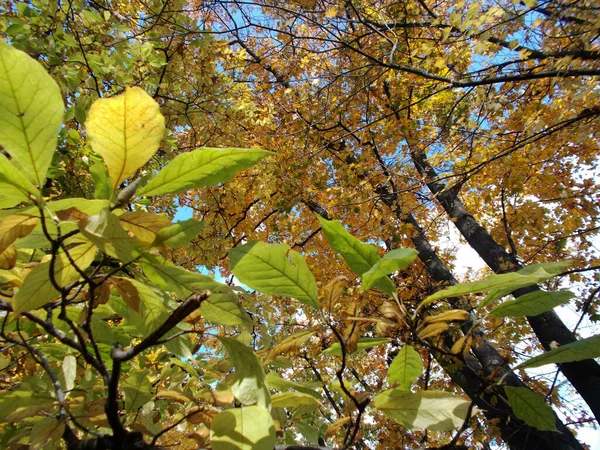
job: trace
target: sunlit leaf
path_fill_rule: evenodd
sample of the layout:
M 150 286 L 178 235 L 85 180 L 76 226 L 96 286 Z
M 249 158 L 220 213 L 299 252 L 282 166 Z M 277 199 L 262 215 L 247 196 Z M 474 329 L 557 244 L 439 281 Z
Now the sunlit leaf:
M 256 241 L 252 241 L 239 247 L 234 248 L 229 251 L 230 263 L 232 272 L 241 282 L 254 289 L 267 294 L 292 297 L 310 306 L 319 308 L 318 294 L 315 279 L 302 256 L 284 244 L 268 244 Z
M 23 52 L 16 49 L 0 41 L 0 144 L 12 156 L 13 160 L 20 168 L 22 173 L 39 186 L 42 186 L 56 147 L 58 132 L 63 122 L 64 106 L 61 93 L 57 84 L 38 62 Z
M 356 352 L 370 349 L 370 348 L 387 343 L 392 339 L 388 338 L 372 338 L 366 337 L 358 340 Z M 323 354 L 337 356 L 342 356 L 342 350 L 338 341 L 329 348 L 322 352 Z
M 50 262 L 46 262 L 37 265 L 26 277 L 23 282 L 23 286 L 17 293 L 13 301 L 13 309 L 15 313 L 19 313 L 36 309 L 42 306 L 58 296 L 59 292 L 55 288 L 52 283 L 49 276 L 50 266 Z M 64 287 L 71 283 L 79 278 L 79 273 L 71 264 L 68 257 L 64 253 L 60 253 L 56 258 L 54 269 L 54 277 L 59 286 Z M 69 249 L 69 256 L 80 270 L 85 270 L 94 260 L 97 249 L 92 243 L 87 243 Z
M 395 249 L 384 255 L 384 257 L 380 259 L 366 272 L 362 274 L 362 284 L 360 290 L 363 291 L 368 289 L 376 283 L 379 280 L 387 276 L 405 268 L 417 257 L 418 253 L 415 249 Z
M 590 358 L 596 358 L 600 357 L 600 335 L 597 335 L 568 344 L 567 344 L 532 358 L 516 366 L 515 369 L 520 368 L 529 368 L 538 367 L 554 363 L 558 364 L 568 362 L 578 361 Z
M 132 175 L 155 154 L 165 133 L 165 120 L 160 112 L 159 105 L 142 88 L 134 87 L 126 89 L 125 93 L 111 98 L 104 98 L 96 100 L 90 109 L 86 123 L 87 132 L 92 149 L 104 159 L 112 184 L 113 192 L 117 189 L 122 182 Z
M 268 360 L 273 359 L 277 356 L 281 354 L 289 351 L 296 350 L 316 333 L 317 330 L 313 329 L 306 329 L 308 330 L 303 330 L 284 337 L 283 339 L 270 349 Z
M 204 227 L 203 223 L 190 218 L 189 220 L 182 221 L 161 229 L 157 234 L 155 239 L 152 245 L 157 246 L 163 246 L 171 248 L 184 247 L 193 239 L 197 237 L 200 232 Z
M 280 377 L 275 372 L 271 372 L 266 375 L 266 381 L 269 387 L 281 391 L 292 389 L 297 391 L 311 396 L 318 400 L 321 400 L 321 395 L 313 389 L 303 384 L 296 382 L 290 381 Z
M 231 180 L 235 174 L 241 170 L 251 167 L 271 152 L 258 149 L 233 149 L 201 148 L 190 152 L 180 154 L 164 168 L 144 187 L 139 191 L 139 195 L 152 196 L 167 194 L 171 194 L 224 182 Z
M 383 392 L 374 397 L 373 402 L 374 406 L 380 410 L 388 417 L 395 420 L 411 430 L 421 430 L 426 429 L 434 431 L 448 431 L 462 425 L 469 411 L 470 402 L 448 392 L 429 390 L 415 393 L 407 392 L 401 389 L 391 389 Z
M 129 262 L 133 257 L 133 253 L 135 244 L 121 224 L 118 217 L 104 208 L 99 214 L 91 216 L 80 222 L 79 227 L 83 235 L 100 248 L 104 252 L 125 262 Z
M 520 418 L 529 425 L 540 430 L 556 430 L 555 424 L 556 418 L 551 407 L 547 404 L 534 392 L 527 388 L 506 386 L 505 389 L 510 404 L 516 417 Z
M 408 345 L 405 345 L 394 358 L 388 370 L 388 383 L 392 385 L 397 382 L 399 390 L 409 391 L 413 383 L 423 372 L 423 363 L 419 354 L 414 348 Z
M 314 396 L 308 394 L 297 392 L 282 392 L 284 393 L 279 393 L 272 396 L 272 407 L 287 408 L 294 408 L 298 406 L 304 405 L 309 406 L 317 406 L 319 403 Z
M 142 265 L 144 272 L 149 279 L 161 289 L 169 292 L 173 292 L 179 297 L 183 299 L 195 292 L 199 292 L 213 289 L 220 285 L 210 277 L 196 272 L 189 271 L 181 267 L 176 266 L 169 262 L 158 258 L 150 258 L 148 263 L 143 263 Z
M 489 315 L 493 317 L 508 317 L 533 316 L 541 314 L 563 304 L 567 303 L 575 295 L 571 292 L 567 291 L 548 292 L 539 290 L 526 294 L 514 300 L 505 301 L 491 310 Z
M 127 211 L 120 215 L 119 219 L 123 227 L 134 234 L 136 238 L 145 244 L 150 245 L 155 239 L 158 233 L 163 229 L 172 225 L 170 220 L 162 216 L 141 211 L 137 211 L 131 212 Z
M 211 291 L 212 293 L 207 299 L 203 301 L 200 307 L 200 312 L 206 321 L 218 325 L 226 325 L 230 326 L 235 325 L 251 324 L 249 315 L 242 307 L 239 302 L 237 295 L 230 291 L 221 293 Z M 219 290 L 229 290 L 225 287 Z
M 70 391 L 74 388 L 77 371 L 77 358 L 73 355 L 67 355 L 64 359 L 62 365 L 62 369 L 65 381 L 65 390 Z
M 322 230 L 326 237 L 331 247 L 341 255 L 349 266 L 357 275 L 361 276 L 367 272 L 380 261 L 378 251 L 375 246 L 363 243 L 346 231 L 342 224 L 338 221 L 329 221 L 317 215 L 320 222 Z M 396 292 L 396 288 L 392 281 L 386 277 L 372 280 L 372 285 L 393 296 Z
M 213 418 L 211 430 L 211 448 L 214 450 L 273 450 L 276 441 L 275 428 L 270 414 L 263 408 L 259 406 L 246 406 L 248 407 L 230 409 L 223 411 Z
M 231 387 L 234 396 L 244 405 L 250 405 L 257 404 L 264 408 L 270 408 L 271 401 L 269 391 L 265 383 L 265 374 L 262 365 L 254 353 L 249 347 L 234 339 L 220 337 L 219 339 L 228 353 L 231 362 L 235 368 L 235 374 L 234 381 Z
M 3 208 L 11 207 L 16 205 L 21 202 L 29 202 L 29 195 L 33 195 L 37 199 L 40 195 L 38 189 L 8 160 L 4 154 L 0 153 L 0 201 Z
M 8 246 L 12 244 L 15 240 L 26 236 L 34 229 L 38 222 L 37 217 L 29 215 L 17 214 L 0 219 L 0 252 L 4 251 Z

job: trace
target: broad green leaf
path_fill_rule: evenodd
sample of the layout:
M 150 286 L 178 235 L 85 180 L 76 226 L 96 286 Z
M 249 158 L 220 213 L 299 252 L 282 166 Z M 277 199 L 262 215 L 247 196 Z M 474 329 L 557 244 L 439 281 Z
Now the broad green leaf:
M 38 190 L 4 155 L 0 153 L 0 199 L 14 199 L 12 203 L 3 203 L 1 207 L 11 207 L 21 202 L 29 202 L 29 194 L 39 199 L 40 195 Z
M 392 385 L 397 382 L 399 390 L 409 391 L 413 383 L 423 372 L 423 364 L 419 353 L 412 347 L 406 344 L 398 353 L 392 362 L 388 370 L 388 383 Z
M 50 266 L 50 262 L 46 262 L 37 265 L 26 277 L 23 282 L 23 287 L 18 291 L 13 300 L 13 309 L 15 313 L 20 313 L 36 309 L 47 303 L 59 295 L 59 293 L 54 287 L 50 280 L 49 274 Z M 79 274 L 69 261 L 68 257 L 63 252 L 56 257 L 54 269 L 54 277 L 59 286 L 64 287 L 75 281 L 79 278 Z M 94 260 L 97 249 L 92 243 L 87 243 L 69 249 L 69 254 L 71 258 L 80 270 L 85 270 Z
M 142 88 L 135 87 L 126 89 L 125 93 L 111 98 L 98 99 L 91 106 L 86 124 L 87 132 L 90 144 L 94 152 L 101 155 L 105 162 L 112 184 L 113 192 L 117 190 L 120 184 L 147 162 L 157 151 L 165 133 L 165 120 L 160 111 L 159 106 Z
M 54 403 L 55 401 L 51 396 L 45 393 L 32 392 L 31 390 L 19 389 L 9 391 L 0 392 L 0 420 L 4 420 L 7 416 L 22 407 L 30 407 L 35 406 L 37 410 Z
M 554 363 L 558 364 L 568 362 L 578 361 L 590 358 L 596 358 L 600 357 L 600 334 L 589 338 L 579 340 L 575 342 L 554 349 L 532 358 L 516 366 L 515 369 L 522 368 L 529 368 L 538 367 Z
M 551 407 L 547 404 L 534 392 L 527 388 L 506 386 L 505 390 L 510 404 L 516 417 L 524 421 L 529 425 L 537 429 L 541 430 L 556 431 L 555 425 L 556 418 Z
M 462 425 L 469 411 L 470 402 L 450 393 L 446 392 L 429 390 L 415 393 L 407 392 L 400 389 L 391 389 L 383 392 L 374 397 L 373 405 L 380 410 L 388 417 L 400 423 L 410 430 L 417 430 L 448 431 Z
M 129 231 L 134 234 L 137 239 L 144 244 L 149 245 L 154 241 L 158 233 L 163 229 L 172 225 L 171 221 L 165 217 L 155 214 L 149 213 L 142 211 L 137 211 L 131 212 L 127 211 L 118 217 L 122 226 Z
M 417 257 L 418 253 L 415 249 L 397 249 L 389 252 L 380 259 L 366 272 L 362 276 L 362 284 L 360 288 L 360 292 L 366 290 L 373 286 L 375 282 L 406 267 Z
M 269 391 L 265 383 L 265 374 L 262 365 L 254 353 L 249 347 L 234 339 L 219 337 L 219 339 L 228 353 L 230 361 L 235 366 L 235 374 L 234 381 L 231 387 L 234 396 L 244 405 L 250 405 L 257 404 L 263 408 L 270 409 L 271 400 Z
M 77 371 L 77 358 L 73 355 L 66 355 L 63 361 L 62 369 L 65 381 L 64 387 L 66 391 L 70 391 L 73 389 Z
M 310 406 L 315 406 L 319 404 L 319 403 L 314 396 L 308 394 L 297 392 L 285 392 L 281 393 L 275 394 L 272 397 L 272 407 L 275 408 L 277 407 L 282 408 L 294 408 L 301 405 Z
M 61 440 L 66 426 L 64 420 L 58 420 L 55 418 L 48 418 L 50 417 L 35 422 L 30 431 L 29 450 L 54 450 L 60 448 L 56 443 Z
M 170 226 L 161 229 L 158 233 L 152 245 L 155 246 L 163 246 L 173 248 L 184 247 L 188 245 L 190 241 L 196 237 L 204 227 L 203 223 L 190 218 L 190 219 L 176 223 Z
M 155 331 L 166 319 L 168 315 L 165 305 L 165 299 L 145 284 L 133 279 L 128 280 L 134 285 L 138 292 L 140 299 L 140 314 L 142 318 L 146 334 Z
M 559 263 L 537 264 L 526 267 L 516 272 L 512 272 L 503 274 L 493 274 L 483 280 L 469 283 L 461 283 L 438 292 L 428 297 L 418 307 L 422 307 L 439 299 L 479 292 L 490 292 L 480 303 L 477 307 L 479 309 L 499 298 L 518 289 L 545 281 L 559 274 L 572 263 L 568 262 L 557 262 Z
M 125 409 L 128 411 L 132 411 L 138 409 L 151 400 L 153 396 L 152 387 L 146 371 L 137 370 L 139 371 L 132 371 L 129 377 L 126 378 L 122 383 L 122 389 L 125 395 Z
M 329 221 L 317 215 L 323 232 L 333 250 L 337 252 L 341 255 L 348 265 L 357 275 L 361 276 L 367 272 L 380 261 L 378 251 L 375 246 L 363 243 L 346 231 L 342 224 L 338 221 Z M 372 285 L 391 295 L 396 295 L 396 288 L 393 282 L 387 277 L 383 277 L 372 281 Z
M 266 380 L 267 384 L 270 388 L 275 389 L 280 391 L 284 391 L 289 389 L 293 389 L 297 391 L 311 396 L 318 400 L 321 400 L 321 395 L 309 387 L 299 383 L 290 381 L 282 378 L 275 373 L 271 372 L 266 375 Z
M 274 450 L 276 439 L 275 428 L 271 416 L 268 411 L 259 406 L 246 406 L 248 407 L 228 409 L 222 412 L 213 418 L 211 425 L 211 448 L 214 450 Z
M 19 215 L 14 215 L 3 218 L 0 222 L 0 252 L 1 252 L 18 239 L 26 236 L 34 229 L 38 222 L 37 217 L 23 214 L 17 214 Z
M 161 260 L 153 258 L 151 263 L 142 263 L 142 267 L 147 277 L 162 290 L 175 293 L 179 298 L 184 299 L 193 293 L 214 289 L 221 284 L 216 282 L 210 277 L 196 272 L 192 272 L 180 267 L 173 265 L 167 261 L 161 264 Z
M 358 340 L 357 349 L 354 353 L 372 348 L 373 347 L 384 344 L 390 341 L 390 338 L 374 338 L 366 337 Z M 322 354 L 337 356 L 342 356 L 342 350 L 338 341 L 329 348 L 322 352 Z
M 230 148 L 226 149 L 208 148 L 200 148 L 193 151 L 181 154 L 174 159 L 164 168 L 144 187 L 139 191 L 139 195 L 152 196 L 167 194 L 171 194 L 224 182 L 231 180 L 237 172 L 250 167 L 254 165 L 271 152 L 258 149 L 242 149 Z
M 49 74 L 44 70 L 43 66 L 26 54 L 0 41 L 0 145 L 9 153 L 24 175 L 39 186 L 43 186 L 45 177 L 56 148 L 58 133 L 63 121 L 64 105 L 59 87 Z
M 249 315 L 242 307 L 239 302 L 237 295 L 230 291 L 223 293 L 212 293 L 207 299 L 203 301 L 200 307 L 200 311 L 205 320 L 213 324 L 229 326 L 251 323 Z
M 103 209 L 99 214 L 91 216 L 80 222 L 79 227 L 83 235 L 100 248 L 103 252 L 124 262 L 128 262 L 132 260 L 135 243 L 128 234 L 126 230 L 122 227 L 118 217 L 107 209 Z
M 540 290 L 526 294 L 514 300 L 505 301 L 491 310 L 489 315 L 493 317 L 507 317 L 530 316 L 536 316 L 568 302 L 575 295 L 571 292 L 567 291 L 548 292 Z
M 98 157 L 97 161 L 94 157 L 93 163 L 89 167 L 90 174 L 94 183 L 94 197 L 97 199 L 111 200 L 113 192 L 107 168 L 103 162 Z
M 319 308 L 318 292 L 315 279 L 302 256 L 284 244 L 268 244 L 257 241 L 252 241 L 239 247 L 234 248 L 229 251 L 230 266 L 233 273 L 240 281 L 251 288 L 270 295 L 286 296 L 294 298 L 310 306 Z

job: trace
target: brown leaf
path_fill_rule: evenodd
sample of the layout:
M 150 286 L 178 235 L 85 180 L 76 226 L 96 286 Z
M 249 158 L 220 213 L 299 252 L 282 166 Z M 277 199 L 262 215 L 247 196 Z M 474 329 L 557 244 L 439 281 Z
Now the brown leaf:
M 65 210 L 57 211 L 56 216 L 62 221 L 71 221 L 78 222 L 87 218 L 89 215 L 83 212 L 74 207 L 72 207 Z
M 324 286 L 322 290 L 322 296 L 324 301 L 323 306 L 327 311 L 331 313 L 335 305 L 343 293 L 346 286 L 348 282 L 348 278 L 342 275 L 336 277 Z
M 0 269 L 9 270 L 15 267 L 17 260 L 17 251 L 15 246 L 12 244 L 5 249 L 0 254 Z
M 7 216 L 0 221 L 0 252 L 4 252 L 16 239 L 24 237 L 30 234 L 37 224 L 38 222 L 38 218 L 34 216 L 22 214 L 24 215 L 16 214 L 18 215 Z
M 469 313 L 466 311 L 458 309 L 454 310 L 449 310 L 436 315 L 426 317 L 423 322 L 423 325 L 440 322 L 461 321 L 467 320 L 469 317 Z
M 418 334 L 419 338 L 424 339 L 438 335 L 444 332 L 449 328 L 449 324 L 446 322 L 438 322 L 425 326 Z
M 128 306 L 135 311 L 139 313 L 140 298 L 137 289 L 128 279 L 119 277 L 114 277 L 109 280 L 115 288 L 116 288 L 120 295 Z

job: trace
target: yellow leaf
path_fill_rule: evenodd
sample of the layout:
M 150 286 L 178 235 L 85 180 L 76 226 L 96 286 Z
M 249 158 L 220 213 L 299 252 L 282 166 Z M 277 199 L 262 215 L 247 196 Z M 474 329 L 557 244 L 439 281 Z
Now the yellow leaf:
M 94 151 L 102 156 L 106 164 L 114 191 L 126 179 L 147 162 L 157 151 L 165 132 L 165 120 L 160 112 L 158 104 L 141 88 L 135 87 L 126 89 L 126 93 L 110 98 L 97 100 L 90 109 L 86 125 L 91 147 Z
M 450 351 L 450 353 L 457 355 L 457 354 L 462 353 L 464 354 L 468 352 L 471 346 L 472 342 L 472 337 L 471 335 L 467 335 L 462 337 L 455 342 L 452 347 Z
M 338 12 L 338 8 L 334 6 L 327 9 L 326 13 L 326 17 L 329 18 L 335 17 L 336 16 Z
M 10 246 L 9 246 L 0 253 L 0 269 L 9 270 L 15 267 L 17 260 L 17 251 L 15 246 L 11 244 Z
M 459 321 L 463 321 L 469 319 L 469 312 L 462 310 L 449 310 L 442 313 L 433 316 L 429 316 L 424 319 L 423 325 L 434 323 L 442 322 Z
M 342 275 L 340 275 L 332 280 L 323 288 L 322 292 L 322 296 L 324 300 L 324 305 L 330 313 L 331 313 L 335 304 L 341 296 L 347 283 L 348 283 L 348 278 Z
M 419 338 L 424 339 L 438 335 L 442 333 L 447 330 L 449 326 L 447 322 L 438 322 L 425 326 L 418 334 Z
M 2 252 L 10 246 L 15 240 L 27 236 L 34 229 L 38 222 L 37 217 L 23 214 L 24 215 L 18 214 L 3 218 L 0 222 L 0 252 Z
M 192 401 L 188 397 L 179 392 L 170 390 L 159 390 L 154 398 L 159 399 L 165 399 L 176 402 L 181 403 L 186 403 Z
M 342 418 L 337 420 L 331 423 L 328 427 L 325 434 L 325 439 L 326 439 L 334 434 L 340 429 L 347 423 L 350 421 L 350 417 L 344 417 Z
M 155 239 L 159 231 L 167 227 L 172 225 L 170 220 L 162 216 L 141 211 L 136 211 L 134 212 L 124 212 L 119 218 L 122 226 L 126 229 L 134 234 L 142 243 L 150 245 Z
M 275 357 L 283 353 L 296 349 L 304 343 L 317 332 L 313 329 L 309 329 L 298 332 L 286 337 L 276 345 L 272 348 L 267 357 L 267 361 L 271 361 L 275 359 Z

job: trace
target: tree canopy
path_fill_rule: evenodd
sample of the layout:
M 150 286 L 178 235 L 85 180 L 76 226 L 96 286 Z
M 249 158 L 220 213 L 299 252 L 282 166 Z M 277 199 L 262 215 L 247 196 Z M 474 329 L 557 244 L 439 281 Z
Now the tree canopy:
M 0 447 L 10 449 L 210 448 L 217 450 L 324 448 L 445 448 L 584 449 L 587 443 L 576 432 L 600 425 L 600 351 L 598 286 L 600 60 L 598 4 L 592 1 L 365 1 L 359 0 L 58 2 L 36 1 L 0 4 L 0 349 Z M 462 260 L 456 247 L 469 248 L 481 259 Z

